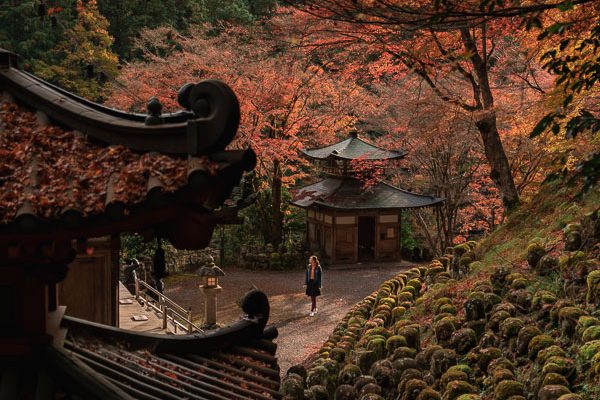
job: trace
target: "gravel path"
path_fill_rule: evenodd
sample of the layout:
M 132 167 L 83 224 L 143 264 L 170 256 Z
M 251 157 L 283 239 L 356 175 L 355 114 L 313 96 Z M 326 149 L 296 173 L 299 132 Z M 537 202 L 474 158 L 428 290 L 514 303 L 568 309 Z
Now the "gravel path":
M 282 374 L 291 366 L 307 361 L 316 352 L 338 323 L 353 305 L 375 290 L 384 281 L 394 276 L 407 268 L 409 264 L 399 263 L 370 263 L 329 269 L 324 267 L 322 296 L 318 297 L 318 314 L 314 317 L 309 317 L 310 299 L 304 295 L 304 271 L 252 271 L 230 268 L 226 270 L 226 275 L 218 280 L 223 289 L 218 299 L 218 321 L 222 324 L 228 324 L 238 319 L 242 313 L 236 302 L 250 289 L 255 287 L 267 294 L 271 307 L 270 323 L 278 327 L 279 337 L 275 340 L 278 344 L 278 356 Z M 202 280 L 194 275 L 180 275 L 167 278 L 165 294 L 184 307 L 191 306 L 194 316 L 202 317 L 204 305 L 203 297 L 198 288 Z

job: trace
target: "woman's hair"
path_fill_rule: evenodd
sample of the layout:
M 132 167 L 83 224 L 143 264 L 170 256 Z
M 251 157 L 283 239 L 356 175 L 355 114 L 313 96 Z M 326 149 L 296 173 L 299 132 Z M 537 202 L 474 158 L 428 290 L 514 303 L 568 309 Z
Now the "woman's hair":
M 317 256 L 315 255 L 313 255 L 309 257 L 309 263 L 310 261 L 310 260 L 314 259 L 316 263 L 317 266 L 320 266 L 320 262 Z

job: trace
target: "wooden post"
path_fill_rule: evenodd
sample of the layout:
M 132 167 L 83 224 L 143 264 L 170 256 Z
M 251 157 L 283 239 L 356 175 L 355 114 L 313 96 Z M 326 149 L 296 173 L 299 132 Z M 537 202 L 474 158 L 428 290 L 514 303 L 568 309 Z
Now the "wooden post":
M 192 333 L 193 329 L 192 322 L 192 309 L 191 307 L 192 306 L 188 307 L 188 317 L 187 315 L 188 323 L 188 333 Z
M 162 310 L 163 313 L 162 326 L 163 329 L 167 329 L 168 323 L 168 307 L 164 307 Z

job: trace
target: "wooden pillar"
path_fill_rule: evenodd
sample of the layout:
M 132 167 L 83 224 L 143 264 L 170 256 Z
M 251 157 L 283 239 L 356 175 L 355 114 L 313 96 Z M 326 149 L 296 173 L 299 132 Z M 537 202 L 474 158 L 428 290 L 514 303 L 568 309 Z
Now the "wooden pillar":
M 331 246 L 331 250 L 332 252 L 330 262 L 331 264 L 335 264 L 336 260 L 336 242 L 337 238 L 336 231 L 336 213 L 334 210 L 332 213 L 332 219 L 331 230 L 332 228 L 331 239 L 332 242 Z
M 401 248 L 402 244 L 401 240 L 402 226 L 402 212 L 403 211 L 399 210 L 398 219 L 398 230 L 397 249 L 397 258 L 400 262 L 402 260 L 401 255 Z
M 353 261 L 354 263 L 358 262 L 358 248 L 359 244 L 358 233 L 358 216 L 355 216 L 356 220 L 356 222 L 354 228 L 354 256 Z

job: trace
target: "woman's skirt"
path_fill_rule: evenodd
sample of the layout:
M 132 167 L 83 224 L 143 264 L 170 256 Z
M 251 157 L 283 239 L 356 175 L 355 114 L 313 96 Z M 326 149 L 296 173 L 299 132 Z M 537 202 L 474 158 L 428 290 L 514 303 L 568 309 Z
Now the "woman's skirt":
M 307 285 L 306 288 L 306 295 L 311 297 L 316 296 L 320 296 L 321 294 L 320 289 L 317 284 L 318 283 L 314 280 L 309 280 Z

